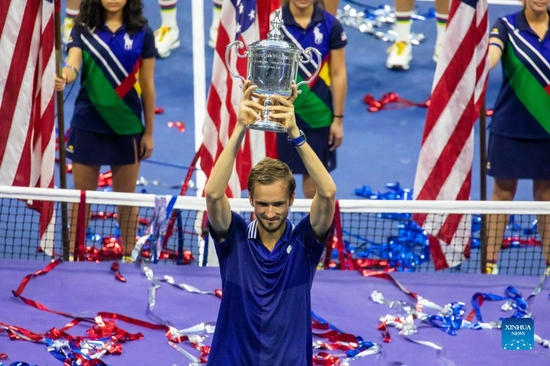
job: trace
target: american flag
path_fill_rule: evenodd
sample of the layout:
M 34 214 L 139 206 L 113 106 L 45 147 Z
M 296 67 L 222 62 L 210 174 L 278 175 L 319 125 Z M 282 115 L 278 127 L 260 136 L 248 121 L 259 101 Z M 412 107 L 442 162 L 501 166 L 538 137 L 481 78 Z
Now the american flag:
M 237 121 L 237 111 L 240 101 L 242 92 L 241 87 L 243 81 L 232 77 L 225 63 L 226 46 L 236 40 L 240 40 L 245 46 L 266 37 L 270 27 L 269 20 L 270 16 L 280 5 L 280 0 L 224 0 L 222 5 L 221 16 L 216 47 L 214 54 L 212 80 L 207 99 L 207 114 L 203 128 L 204 141 L 200 156 L 201 160 L 200 165 L 207 178 L 215 162 L 229 139 Z M 258 161 L 267 156 L 276 158 L 276 138 L 275 133 L 266 133 L 259 131 L 249 131 L 238 154 L 233 174 L 226 193 L 230 197 L 240 197 L 242 189 L 246 189 L 248 175 L 251 169 Z M 245 78 L 247 70 L 247 58 L 239 58 L 234 47 L 229 62 L 233 69 Z M 246 49 L 238 49 L 239 54 L 243 55 Z
M 1 0 L 0 5 L 0 164 L 0 185 L 49 188 L 53 188 L 54 180 L 55 148 L 56 144 L 54 123 L 55 103 L 54 92 L 55 62 L 54 42 L 55 38 L 54 3 L 50 0 Z M 47 254 L 52 254 L 55 218 L 53 202 L 32 202 L 31 207 L 40 211 L 40 244 Z
M 488 49 L 488 21 L 487 0 L 452 0 L 443 48 L 440 55 L 433 81 L 431 102 L 428 110 L 416 174 L 414 188 L 417 200 L 468 200 L 470 195 L 474 141 L 474 125 L 479 115 L 484 96 L 489 68 L 487 55 Z M 454 267 L 469 257 L 469 246 L 471 230 L 470 215 L 450 214 L 422 214 L 415 217 L 418 223 L 428 232 L 430 249 L 436 269 Z

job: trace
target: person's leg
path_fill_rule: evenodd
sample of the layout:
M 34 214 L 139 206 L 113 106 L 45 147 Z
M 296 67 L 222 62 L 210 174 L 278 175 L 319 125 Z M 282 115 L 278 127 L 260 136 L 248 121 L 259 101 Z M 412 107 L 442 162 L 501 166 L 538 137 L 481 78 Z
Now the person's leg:
M 164 58 L 170 56 L 172 50 L 180 46 L 179 35 L 179 29 L 177 23 L 177 0 L 157 0 L 160 7 L 161 23 L 161 27 L 155 31 L 155 43 L 159 57 Z
M 546 275 L 550 276 L 550 220 L 547 215 L 538 215 L 537 220 L 538 218 L 537 226 L 539 234 L 541 239 L 541 243 L 542 251 L 546 266 Z M 550 201 L 550 181 L 544 180 L 535 180 L 533 183 L 533 189 L 534 199 L 537 201 Z
M 307 174 L 302 174 L 303 180 L 302 185 L 304 197 L 307 199 L 311 199 L 315 196 L 316 190 L 315 184 L 312 178 Z
M 435 43 L 433 59 L 437 63 L 439 56 L 444 40 L 449 11 L 450 4 L 449 0 L 435 0 L 436 22 L 437 37 Z
M 209 41 L 208 43 L 210 47 L 215 48 L 217 39 L 219 25 L 221 17 L 221 12 L 223 0 L 212 0 L 212 20 L 209 32 Z
M 67 43 L 74 24 L 74 20 L 79 13 L 80 5 L 82 0 L 67 0 L 66 3 L 65 14 L 63 26 L 63 33 L 62 35 L 64 45 Z
M 489 214 L 487 217 L 487 259 L 486 274 L 498 274 L 498 257 L 502 244 L 505 229 L 508 222 L 508 215 L 504 214 Z M 517 187 L 517 180 L 509 179 L 502 179 L 494 178 L 493 190 L 491 200 L 494 201 L 510 201 L 514 199 L 515 194 Z
M 336 15 L 337 13 L 338 8 L 339 4 L 339 0 L 324 0 L 324 6 L 325 10 L 332 14 L 332 15 Z
M 135 245 L 138 227 L 138 207 L 130 206 L 118 206 L 117 209 L 118 219 L 120 230 L 120 243 L 124 251 L 124 255 L 130 255 Z M 141 163 L 137 162 L 133 164 L 113 166 L 111 167 L 113 183 L 113 191 L 115 192 L 134 193 Z
M 72 164 L 72 172 L 74 184 L 74 188 L 78 190 L 91 191 L 97 191 L 100 166 L 91 165 L 85 165 L 74 162 Z M 81 225 L 81 229 L 85 231 L 88 229 L 90 205 L 86 205 L 85 209 L 84 222 L 79 223 L 78 220 L 79 204 L 73 203 L 70 208 L 70 216 L 69 220 L 70 224 L 70 247 L 75 250 L 77 225 Z
M 388 50 L 389 54 L 386 63 L 386 68 L 393 69 L 408 70 L 410 61 L 412 58 L 412 47 L 410 41 L 410 36 L 412 23 L 412 19 L 411 17 L 415 2 L 414 0 L 394 0 L 396 21 L 394 28 L 396 35 L 396 41 Z

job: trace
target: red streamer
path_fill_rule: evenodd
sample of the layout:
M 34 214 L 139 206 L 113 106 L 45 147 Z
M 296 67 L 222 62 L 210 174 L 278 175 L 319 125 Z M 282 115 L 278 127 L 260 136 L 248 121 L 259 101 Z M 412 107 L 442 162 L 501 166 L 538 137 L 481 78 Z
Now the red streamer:
M 394 92 L 389 92 L 384 94 L 380 99 L 376 100 L 372 94 L 366 94 L 363 99 L 364 103 L 368 105 L 367 111 L 372 112 L 377 112 L 384 109 L 393 109 L 409 107 L 420 107 L 425 108 L 429 107 L 430 103 L 430 99 L 424 102 L 416 102 L 403 98 Z M 488 109 L 485 115 L 489 117 L 493 115 L 493 109 Z
M 426 108 L 430 105 L 430 99 L 425 102 L 419 103 L 400 97 L 397 93 L 393 92 L 388 92 L 381 97 L 378 101 L 370 94 L 366 94 L 363 99 L 364 103 L 367 104 L 369 112 L 377 112 L 383 109 L 394 109 L 407 107 L 414 106 Z
M 175 128 L 180 132 L 182 133 L 185 132 L 186 128 L 184 123 L 180 121 L 176 121 L 178 122 L 168 122 L 167 124 L 169 128 L 175 127 L 173 128 Z
M 112 263 L 111 270 L 115 272 L 115 278 L 121 282 L 125 283 L 126 281 L 126 279 L 124 278 L 120 272 L 119 267 L 119 263 L 115 261 L 115 262 Z
M 74 259 L 78 261 L 84 261 L 85 248 L 86 224 L 85 216 L 86 212 L 86 191 L 81 189 L 80 194 L 80 200 L 78 208 L 77 220 L 76 227 L 76 238 L 74 252 Z
M 104 173 L 100 173 L 98 180 L 98 187 L 102 188 L 107 187 L 111 187 L 112 185 L 112 171 L 110 170 Z

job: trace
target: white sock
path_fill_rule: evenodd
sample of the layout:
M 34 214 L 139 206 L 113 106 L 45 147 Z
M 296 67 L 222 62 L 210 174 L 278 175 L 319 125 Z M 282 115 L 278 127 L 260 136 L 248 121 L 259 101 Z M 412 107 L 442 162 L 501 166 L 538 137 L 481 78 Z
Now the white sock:
M 396 22 L 394 28 L 397 34 L 397 41 L 403 41 L 409 43 L 410 41 L 410 37 L 412 22 L 411 15 L 412 17 L 412 11 L 404 12 L 397 12 L 396 10 L 395 14 L 396 18 Z
M 177 0 L 157 0 L 160 7 L 161 23 L 162 26 L 166 26 L 172 28 L 177 28 Z
M 449 15 L 445 14 L 436 13 L 436 27 L 437 33 L 436 44 L 442 44 L 444 40 L 448 16 Z
M 221 14 L 221 9 L 223 1 L 224 0 L 212 0 L 213 5 L 212 20 L 211 26 L 210 29 L 210 40 L 215 43 L 216 42 Z
M 63 36 L 66 42 L 68 40 L 72 29 L 74 24 L 74 20 L 78 15 L 79 13 L 79 9 L 75 9 L 65 8 L 65 13 L 63 31 Z
M 78 16 L 79 12 L 79 9 L 75 9 L 65 8 L 65 15 L 64 22 L 66 25 L 68 24 L 72 25 L 74 21 L 74 19 Z

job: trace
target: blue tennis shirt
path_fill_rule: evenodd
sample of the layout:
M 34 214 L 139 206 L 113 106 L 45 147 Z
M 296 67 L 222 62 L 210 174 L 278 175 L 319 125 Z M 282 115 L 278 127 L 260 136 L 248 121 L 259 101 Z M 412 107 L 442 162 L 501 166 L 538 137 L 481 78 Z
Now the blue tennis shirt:
M 312 337 L 310 292 L 317 265 L 323 252 L 325 239 L 322 243 L 317 242 L 313 234 L 308 215 L 295 226 L 287 219 L 285 232 L 271 252 L 258 240 L 257 222 L 253 221 L 249 224 L 239 215 L 233 211 L 231 225 L 225 241 L 220 242 L 214 239 L 217 254 L 219 259 L 222 284 L 222 299 L 207 365 L 230 366 L 234 365 L 253 366 L 312 365 Z

